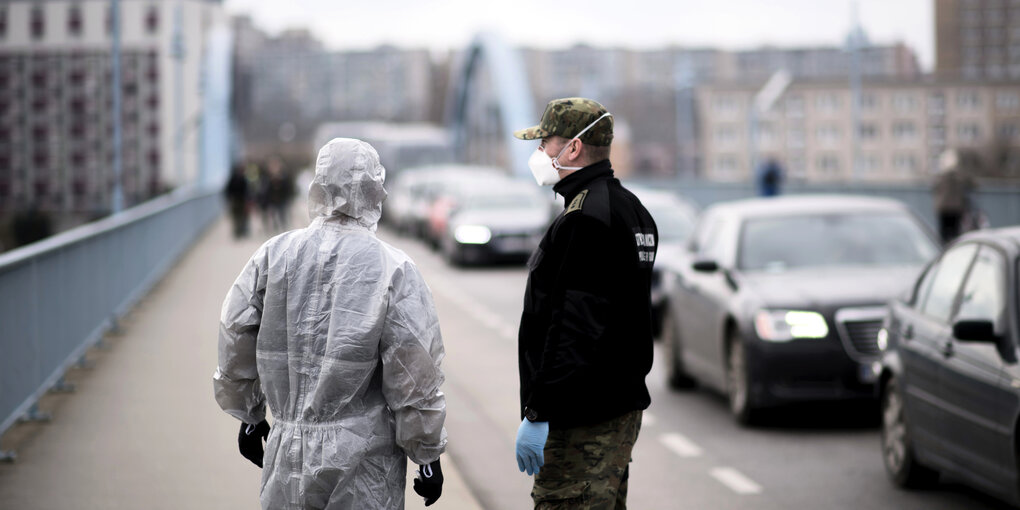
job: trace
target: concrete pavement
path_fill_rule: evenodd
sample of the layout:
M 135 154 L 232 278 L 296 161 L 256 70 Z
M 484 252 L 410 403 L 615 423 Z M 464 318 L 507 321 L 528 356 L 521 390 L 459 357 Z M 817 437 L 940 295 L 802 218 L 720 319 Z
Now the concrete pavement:
M 237 421 L 221 412 L 213 399 L 211 377 L 216 365 L 216 336 L 220 306 L 230 284 L 263 238 L 232 242 L 225 219 L 217 222 L 123 322 L 120 333 L 107 339 L 107 349 L 90 352 L 93 368 L 72 370 L 67 379 L 77 385 L 76 394 L 47 396 L 40 405 L 55 416 L 51 423 L 18 425 L 4 437 L 1 446 L 18 450 L 17 463 L 0 465 L 0 508 L 37 509 L 157 509 L 258 508 L 260 471 L 240 456 L 236 449 Z M 453 459 L 448 454 L 442 459 L 446 483 L 438 508 L 472 510 L 481 508 L 466 486 Z M 407 508 L 424 508 L 407 483 Z

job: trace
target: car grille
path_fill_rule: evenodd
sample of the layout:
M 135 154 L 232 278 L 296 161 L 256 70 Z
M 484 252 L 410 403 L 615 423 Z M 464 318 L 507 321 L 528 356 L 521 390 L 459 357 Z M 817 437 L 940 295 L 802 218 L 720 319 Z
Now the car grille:
M 835 315 L 837 329 L 844 348 L 850 357 L 859 361 L 873 360 L 880 352 L 877 342 L 878 333 L 882 327 L 886 311 L 886 307 L 868 307 L 866 308 L 846 308 L 837 311 Z
M 877 340 L 878 333 L 882 326 L 882 320 L 871 320 L 869 321 L 852 321 L 844 322 L 843 325 L 850 345 L 857 353 L 865 355 L 877 355 L 879 351 Z

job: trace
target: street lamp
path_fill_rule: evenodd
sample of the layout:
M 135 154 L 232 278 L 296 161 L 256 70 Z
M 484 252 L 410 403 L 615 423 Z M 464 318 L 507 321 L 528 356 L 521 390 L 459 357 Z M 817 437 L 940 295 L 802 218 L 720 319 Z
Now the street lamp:
M 113 214 L 119 213 L 123 210 L 122 143 L 122 106 L 121 47 L 120 0 L 111 0 L 110 9 L 110 15 L 112 38 L 111 56 L 113 119 L 113 170 L 114 178 L 111 209 Z
M 759 116 L 763 115 L 771 109 L 792 82 L 792 77 L 785 69 L 774 72 L 765 84 L 753 97 L 752 103 L 748 110 L 749 140 L 748 139 L 750 171 L 753 173 L 758 168 L 758 126 Z

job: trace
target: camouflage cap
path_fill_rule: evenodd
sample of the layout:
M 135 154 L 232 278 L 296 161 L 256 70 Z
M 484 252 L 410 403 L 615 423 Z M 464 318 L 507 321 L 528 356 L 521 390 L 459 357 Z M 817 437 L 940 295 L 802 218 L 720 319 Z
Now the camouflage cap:
M 514 135 L 517 139 L 528 140 L 541 139 L 553 135 L 569 138 L 574 137 L 593 122 L 608 112 L 605 107 L 596 101 L 584 98 L 575 97 L 551 100 L 547 105 L 539 125 L 516 131 Z M 580 139 L 583 143 L 598 146 L 607 146 L 611 144 L 613 137 L 613 116 L 607 116 L 583 134 Z

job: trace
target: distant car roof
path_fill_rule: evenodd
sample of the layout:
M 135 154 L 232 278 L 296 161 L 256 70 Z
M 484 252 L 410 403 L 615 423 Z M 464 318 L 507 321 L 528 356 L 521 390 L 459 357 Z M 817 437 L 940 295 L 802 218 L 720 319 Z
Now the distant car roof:
M 958 241 L 974 240 L 992 242 L 1011 249 L 1015 252 L 1020 252 L 1020 226 L 1012 226 L 993 229 L 988 229 L 973 231 L 961 236 Z
M 642 203 L 647 206 L 651 204 L 676 205 L 686 208 L 686 212 L 696 215 L 699 209 L 695 203 L 674 192 L 665 190 L 649 188 L 638 186 L 627 186 L 627 189 L 634 193 Z
M 901 202 L 891 199 L 851 195 L 797 195 L 789 196 L 749 199 L 718 203 L 708 209 L 714 211 L 721 211 L 743 217 L 785 216 L 799 214 L 824 214 L 846 212 L 909 212 L 907 206 Z

